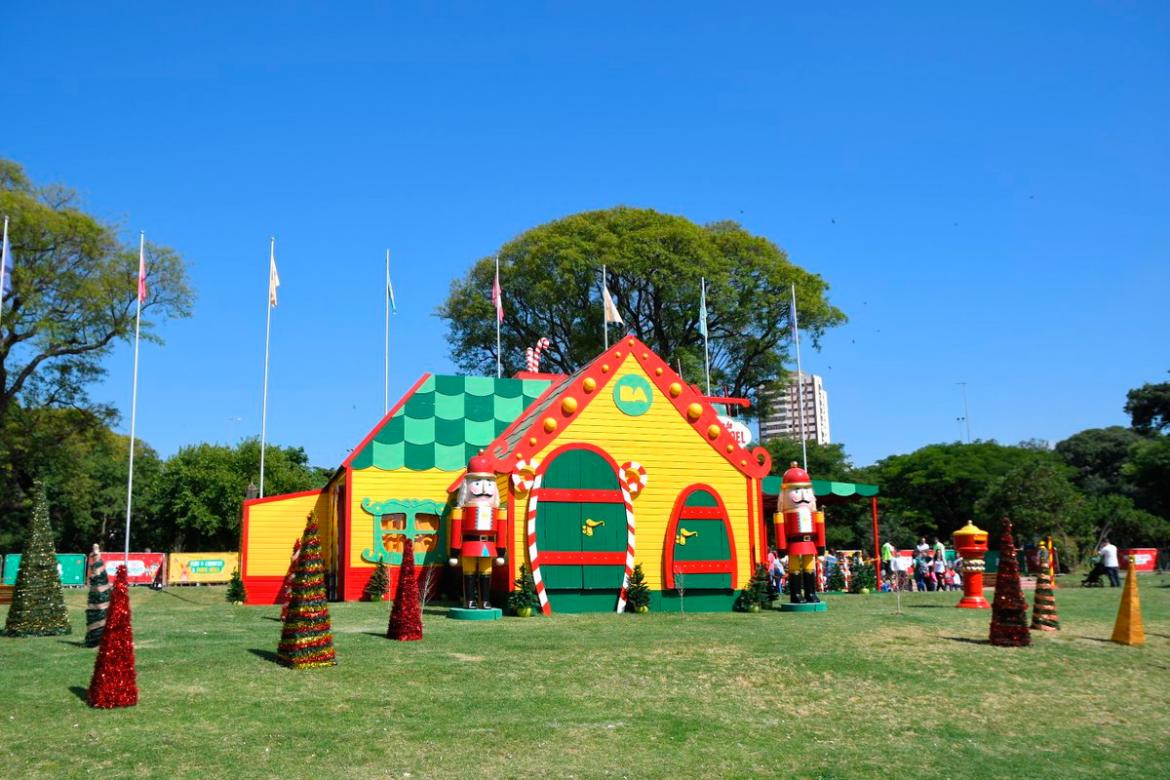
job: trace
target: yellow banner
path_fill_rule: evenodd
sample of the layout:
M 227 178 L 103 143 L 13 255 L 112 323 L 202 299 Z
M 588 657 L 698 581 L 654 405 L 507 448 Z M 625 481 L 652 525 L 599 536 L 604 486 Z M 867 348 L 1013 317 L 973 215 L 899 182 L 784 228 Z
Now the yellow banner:
M 232 552 L 212 553 L 173 553 L 169 556 L 168 569 L 168 584 L 217 583 L 227 583 L 238 566 L 238 553 Z

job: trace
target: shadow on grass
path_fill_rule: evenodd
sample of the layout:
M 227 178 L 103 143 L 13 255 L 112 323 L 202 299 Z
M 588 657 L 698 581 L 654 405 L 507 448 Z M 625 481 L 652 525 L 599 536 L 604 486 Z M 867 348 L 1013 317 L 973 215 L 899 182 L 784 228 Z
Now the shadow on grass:
M 927 609 L 940 608 L 948 608 L 952 605 L 934 604 L 914 604 L 912 605 L 907 605 L 907 608 L 920 609 L 929 608 Z
M 86 646 L 84 641 L 59 639 L 58 642 L 60 643 L 77 647 L 86 647 Z
M 80 686 L 70 686 L 69 691 L 88 706 L 89 702 L 88 695 L 88 689 Z
M 250 648 L 248 652 L 264 660 L 271 662 L 275 664 L 279 664 L 278 656 L 277 653 L 267 650 L 254 648 Z
M 990 639 L 976 639 L 968 637 L 943 637 L 951 641 L 982 645 L 990 645 Z
M 278 622 L 284 622 L 279 616 L 269 616 L 265 615 L 267 616 L 262 616 L 262 619 Z
M 381 638 L 387 638 L 386 631 L 379 632 L 375 632 L 371 631 L 369 632 L 361 632 L 365 635 Z
M 167 595 L 178 600 L 193 604 L 200 604 L 200 602 L 182 596 L 170 589 L 162 589 L 164 590 L 155 591 L 161 595 Z

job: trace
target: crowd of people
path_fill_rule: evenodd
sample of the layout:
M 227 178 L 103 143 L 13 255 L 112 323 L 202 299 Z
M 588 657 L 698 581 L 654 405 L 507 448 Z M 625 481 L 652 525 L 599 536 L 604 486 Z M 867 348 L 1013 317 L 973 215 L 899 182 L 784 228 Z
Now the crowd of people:
M 827 590 L 827 585 L 836 570 L 840 570 L 847 590 L 852 578 L 852 572 L 861 566 L 873 562 L 858 551 L 849 552 L 830 549 L 818 559 L 818 590 Z M 769 586 L 776 593 L 786 593 L 788 565 L 788 556 L 772 548 L 767 557 L 767 566 L 769 577 Z
M 921 537 L 908 561 L 896 551 L 888 540 L 882 547 L 883 590 L 922 591 L 961 590 L 962 584 L 961 566 L 963 562 L 956 552 L 954 558 L 948 559 L 945 545 L 935 536 L 928 542 L 926 537 Z

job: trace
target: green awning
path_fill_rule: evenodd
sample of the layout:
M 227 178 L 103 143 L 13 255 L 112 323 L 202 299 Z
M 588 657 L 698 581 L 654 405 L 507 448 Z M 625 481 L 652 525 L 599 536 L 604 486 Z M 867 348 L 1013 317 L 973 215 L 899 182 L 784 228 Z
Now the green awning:
M 846 498 L 855 496 L 862 497 L 871 497 L 879 494 L 879 486 L 870 484 L 841 482 L 812 479 L 814 494 L 819 497 L 832 496 Z M 770 476 L 764 478 L 762 485 L 763 493 L 767 495 L 775 496 L 779 495 L 781 484 L 781 476 Z

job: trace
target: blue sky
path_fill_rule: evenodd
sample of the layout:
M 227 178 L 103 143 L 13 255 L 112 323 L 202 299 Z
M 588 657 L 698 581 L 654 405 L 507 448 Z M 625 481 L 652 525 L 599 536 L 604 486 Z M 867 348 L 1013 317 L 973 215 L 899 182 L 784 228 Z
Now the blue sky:
M 392 399 L 425 371 L 451 371 L 443 323 L 432 315 L 451 279 L 525 229 L 576 211 L 628 204 L 684 215 L 698 222 L 731 218 L 784 247 L 794 261 L 823 275 L 850 322 L 804 354 L 806 368 L 825 376 L 834 433 L 859 464 L 959 436 L 960 381 L 967 381 L 972 436 L 1014 443 L 1031 437 L 1056 441 L 1086 427 L 1122 424 L 1126 389 L 1167 378 L 1170 311 L 1165 302 L 1170 244 L 1170 6 L 1153 2 L 972 3 L 640 4 L 186 4 L 173 7 L 15 2 L 6 7 L 0 56 L 0 154 L 22 163 L 36 182 L 62 181 L 80 190 L 90 211 L 182 252 L 199 295 L 193 318 L 164 326 L 165 347 L 143 347 L 137 432 L 165 455 L 197 440 L 228 441 L 259 433 L 268 241 L 275 234 L 282 285 L 273 320 L 268 440 L 305 446 L 317 465 L 336 465 L 378 419 L 382 409 L 382 266 L 385 247 L 392 248 L 400 312 L 393 323 Z M 109 359 L 110 378 L 95 393 L 129 413 L 130 350 Z

